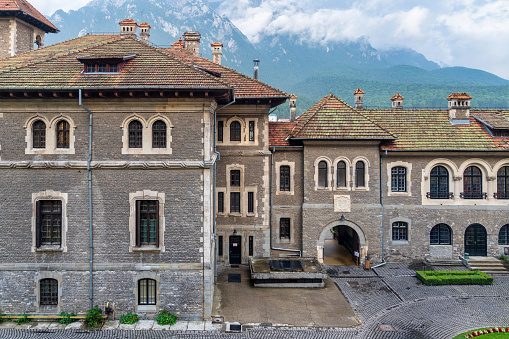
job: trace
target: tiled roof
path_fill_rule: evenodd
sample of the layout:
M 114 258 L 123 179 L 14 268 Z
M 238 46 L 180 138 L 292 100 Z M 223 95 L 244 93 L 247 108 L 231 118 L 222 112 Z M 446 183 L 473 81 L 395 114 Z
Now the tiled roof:
M 353 94 L 355 95 L 358 94 L 364 94 L 366 93 L 359 88 L 357 88 Z
M 471 150 L 475 151 L 486 150 L 509 150 L 508 140 L 501 138 L 493 138 L 483 126 L 474 118 L 470 119 L 470 125 L 452 125 L 449 119 L 449 110 L 435 110 L 413 109 L 391 110 L 392 109 L 376 110 L 363 109 L 361 112 L 398 137 L 397 140 L 384 142 L 382 149 L 405 151 L 445 151 L 460 150 L 464 151 Z M 471 110 L 471 116 L 483 116 L 482 110 Z M 509 110 L 501 111 L 502 116 L 509 117 Z
M 124 19 L 123 21 L 119 22 L 119 26 L 121 24 L 123 25 L 128 24 L 133 25 L 137 25 L 136 21 L 133 19 Z
M 509 129 L 509 118 L 503 114 L 501 110 L 471 110 L 471 115 L 475 118 L 483 123 L 489 127 L 493 129 Z
M 55 26 L 47 19 L 36 9 L 26 0 L 0 0 L 0 16 L 12 15 L 11 12 L 17 12 L 17 16 L 18 16 L 37 27 L 38 27 L 48 32 L 56 33 L 60 30 Z M 32 22 L 33 19 L 36 22 Z
M 449 100 L 454 99 L 459 99 L 468 100 L 472 99 L 472 97 L 466 93 L 462 92 L 463 93 L 452 93 L 445 99 Z
M 290 99 L 297 99 L 298 98 L 293 92 L 290 96 Z
M 151 26 L 146 22 L 141 22 L 143 23 L 139 24 L 139 27 L 146 27 L 151 28 Z
M 307 139 L 394 139 L 394 136 L 367 117 L 338 98 L 331 94 L 322 99 L 298 118 L 297 123 L 292 132 L 292 138 Z
M 392 96 L 390 100 L 392 101 L 397 100 L 404 100 L 404 97 L 398 93 L 396 93 L 396 94 Z
M 225 66 L 220 65 L 206 58 L 195 55 L 184 49 L 169 48 L 167 49 L 161 49 L 166 53 L 175 57 L 190 65 L 196 65 L 221 74 L 221 78 L 229 83 L 234 89 L 236 98 L 287 98 L 288 94 L 264 83 Z
M 181 36 L 180 36 L 178 41 L 174 42 L 171 46 L 174 48 L 182 48 L 184 47 L 184 43 Z
M 109 88 L 159 87 L 170 88 L 205 88 L 226 89 L 231 87 L 228 82 L 189 65 L 172 56 L 133 38 L 117 35 L 87 35 L 85 36 L 42 48 L 0 61 L 0 90 L 25 88 L 36 89 L 66 88 L 64 89 Z M 119 74 L 81 74 L 83 66 L 76 57 L 90 55 L 110 55 L 112 54 L 125 56 L 137 55 L 125 63 Z
M 220 42 L 215 42 L 210 45 L 213 47 L 223 47 L 223 44 Z
M 290 145 L 288 137 L 291 135 L 292 130 L 296 124 L 296 122 L 269 122 L 269 146 L 288 146 Z

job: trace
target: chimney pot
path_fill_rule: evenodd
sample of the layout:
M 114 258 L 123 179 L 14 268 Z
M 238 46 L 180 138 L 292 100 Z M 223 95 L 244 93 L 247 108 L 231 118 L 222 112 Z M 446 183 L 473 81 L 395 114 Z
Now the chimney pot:
M 219 42 L 215 42 L 211 44 L 213 57 L 213 62 L 217 64 L 221 65 L 222 50 L 223 44 Z
M 259 59 L 255 59 L 253 60 L 254 64 L 254 73 L 253 78 L 257 80 L 259 79 L 259 64 L 260 60 Z

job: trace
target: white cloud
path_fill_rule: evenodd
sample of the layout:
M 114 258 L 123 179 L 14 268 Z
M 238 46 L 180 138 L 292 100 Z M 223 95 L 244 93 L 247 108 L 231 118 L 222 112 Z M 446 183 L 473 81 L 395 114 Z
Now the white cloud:
M 36 8 L 41 13 L 48 16 L 53 14 L 56 10 L 61 9 L 65 11 L 74 10 L 78 9 L 87 4 L 91 0 L 71 0 L 73 1 L 65 0 L 29 0 L 30 4 Z

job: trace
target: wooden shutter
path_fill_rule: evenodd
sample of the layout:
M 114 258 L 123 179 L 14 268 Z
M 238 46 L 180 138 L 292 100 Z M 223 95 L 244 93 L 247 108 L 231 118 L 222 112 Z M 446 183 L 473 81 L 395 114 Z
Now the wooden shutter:
M 141 229 L 140 224 L 141 220 L 140 216 L 141 210 L 141 200 L 136 200 L 136 246 L 139 247 L 141 246 Z
M 36 247 L 40 247 L 41 245 L 41 241 L 42 233 L 41 235 L 42 230 L 41 223 L 41 205 L 40 201 L 36 201 Z

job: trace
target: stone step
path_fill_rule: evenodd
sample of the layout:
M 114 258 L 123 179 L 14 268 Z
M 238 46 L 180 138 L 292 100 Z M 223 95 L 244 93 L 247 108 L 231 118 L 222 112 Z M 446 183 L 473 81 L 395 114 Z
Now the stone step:
M 505 265 L 500 262 L 469 262 L 469 265 L 472 266 L 503 266 Z

